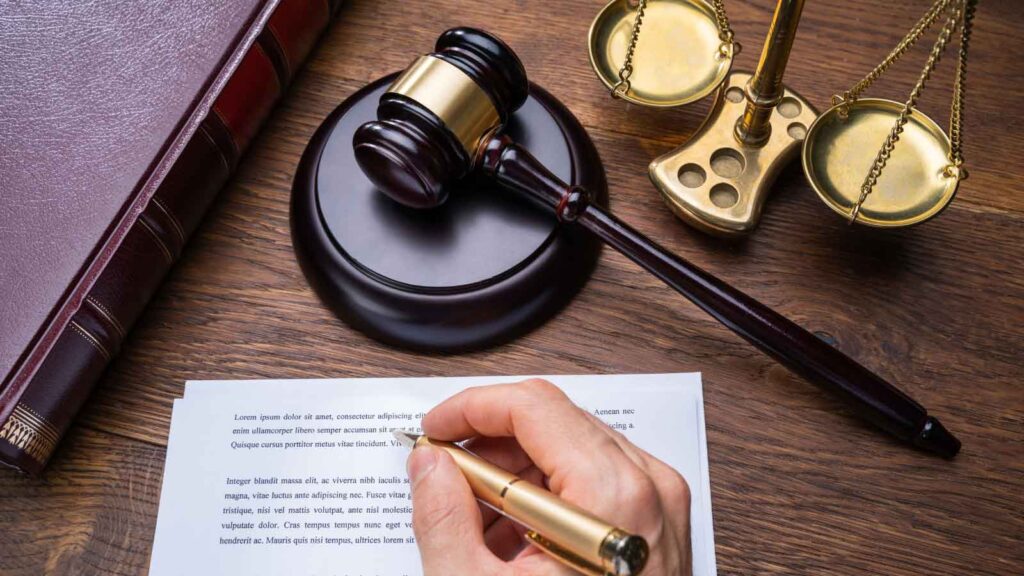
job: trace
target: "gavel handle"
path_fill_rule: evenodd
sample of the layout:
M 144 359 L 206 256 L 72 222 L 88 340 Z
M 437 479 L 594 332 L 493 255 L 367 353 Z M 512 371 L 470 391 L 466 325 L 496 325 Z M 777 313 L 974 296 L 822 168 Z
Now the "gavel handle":
M 526 196 L 549 209 L 554 208 L 560 220 L 580 225 L 653 274 L 729 328 L 794 372 L 841 397 L 865 419 L 903 441 L 946 457 L 954 457 L 961 443 L 920 405 L 904 393 L 835 348 L 772 309 L 684 259 L 670 252 L 598 206 L 589 204 L 587 191 L 566 184 L 555 176 L 528 152 L 504 136 L 493 136 L 484 144 L 477 165 L 506 188 Z

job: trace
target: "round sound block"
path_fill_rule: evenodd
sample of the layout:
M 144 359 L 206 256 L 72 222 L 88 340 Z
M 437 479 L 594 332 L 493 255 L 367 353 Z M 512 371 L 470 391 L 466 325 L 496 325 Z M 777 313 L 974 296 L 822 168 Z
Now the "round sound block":
M 353 134 L 361 124 L 375 119 L 378 100 L 395 75 L 378 80 L 349 97 L 325 120 L 306 148 L 293 185 L 291 219 L 293 242 L 304 273 L 324 301 L 346 322 L 374 338 L 393 345 L 420 350 L 454 352 L 490 346 L 515 338 L 557 313 L 587 280 L 599 255 L 600 243 L 583 229 L 560 225 L 552 212 L 532 204 L 474 174 L 459 183 L 443 206 L 425 211 L 403 207 L 374 188 L 355 162 L 352 144 Z M 539 158 L 558 177 L 591 190 L 598 204 L 607 204 L 607 188 L 601 163 L 592 142 L 570 112 L 548 93 L 533 84 L 529 99 L 509 122 L 505 132 Z

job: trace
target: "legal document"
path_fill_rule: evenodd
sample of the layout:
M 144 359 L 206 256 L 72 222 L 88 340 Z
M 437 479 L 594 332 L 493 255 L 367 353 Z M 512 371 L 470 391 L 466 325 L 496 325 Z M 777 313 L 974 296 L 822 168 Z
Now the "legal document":
M 411 524 L 412 501 L 404 465 L 409 452 L 392 437 L 393 429 L 419 430 L 421 417 L 433 406 L 466 387 L 523 380 L 528 376 L 497 376 L 491 377 L 232 381 L 190 381 L 174 406 L 149 576 L 221 575 L 230 576 L 414 576 L 422 573 Z M 616 375 L 542 376 L 562 388 L 575 403 L 615 428 L 640 447 L 679 471 L 690 485 L 694 576 L 716 575 L 702 391 L 699 374 L 654 374 L 650 375 Z

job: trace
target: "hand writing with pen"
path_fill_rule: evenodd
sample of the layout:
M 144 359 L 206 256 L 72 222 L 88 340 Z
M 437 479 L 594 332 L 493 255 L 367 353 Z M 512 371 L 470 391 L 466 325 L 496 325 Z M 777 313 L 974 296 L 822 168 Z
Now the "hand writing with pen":
M 423 430 L 430 439 L 457 442 L 468 440 L 467 449 L 527 481 L 545 487 L 560 498 L 647 541 L 650 551 L 644 574 L 648 576 L 682 576 L 691 574 L 690 535 L 690 495 L 687 483 L 675 470 L 632 444 L 625 437 L 571 402 L 559 388 L 545 381 L 535 379 L 517 383 L 470 388 L 441 403 L 423 418 Z M 412 486 L 413 526 L 422 559 L 424 576 L 468 575 L 493 576 L 570 576 L 578 573 L 527 543 L 524 528 L 490 508 L 479 506 L 467 481 L 450 454 L 427 444 L 412 451 L 407 465 Z

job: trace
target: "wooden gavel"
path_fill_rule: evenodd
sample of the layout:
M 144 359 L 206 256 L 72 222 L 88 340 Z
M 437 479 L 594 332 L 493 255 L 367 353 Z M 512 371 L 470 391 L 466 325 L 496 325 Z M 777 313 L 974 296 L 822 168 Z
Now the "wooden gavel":
M 366 123 L 356 131 L 353 142 L 356 159 L 368 178 L 384 193 L 400 203 L 415 208 L 431 208 L 445 202 L 450 184 L 476 169 L 511 190 L 554 212 L 561 224 L 582 226 L 666 283 L 740 336 L 806 379 L 840 395 L 864 418 L 901 440 L 949 458 L 957 454 L 961 443 L 918 403 L 874 373 L 772 309 L 662 247 L 591 202 L 587 190 L 561 181 L 528 152 L 501 133 L 511 114 L 524 103 L 530 90 L 525 71 L 517 55 L 499 39 L 483 31 L 460 27 L 441 34 L 432 53 L 417 59 L 391 86 L 379 101 L 378 120 Z

